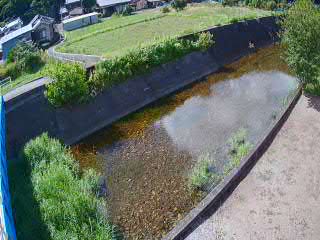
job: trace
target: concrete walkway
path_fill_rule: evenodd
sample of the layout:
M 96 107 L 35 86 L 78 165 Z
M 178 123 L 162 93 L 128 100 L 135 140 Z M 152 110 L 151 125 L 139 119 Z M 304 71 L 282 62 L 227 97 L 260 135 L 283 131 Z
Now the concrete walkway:
M 99 62 L 105 60 L 100 56 L 91 55 L 81 54 L 75 54 L 58 52 L 54 49 L 58 46 L 63 43 L 59 43 L 58 45 L 53 46 L 48 49 L 48 54 L 49 56 L 61 61 L 74 62 L 83 63 L 86 68 L 91 68 L 91 67 L 96 65 Z
M 271 240 L 275 239 L 288 240 L 320 240 L 320 98 L 310 98 L 302 96 L 295 108 L 270 147 L 249 174 L 239 185 L 218 211 L 195 230 L 187 239 L 192 240 L 230 239 L 239 240 Z

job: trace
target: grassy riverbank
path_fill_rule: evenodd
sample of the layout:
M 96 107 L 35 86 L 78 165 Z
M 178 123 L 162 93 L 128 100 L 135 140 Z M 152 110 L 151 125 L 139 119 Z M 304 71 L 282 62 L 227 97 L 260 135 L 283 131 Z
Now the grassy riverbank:
M 109 58 L 124 54 L 140 45 L 151 44 L 158 38 L 179 36 L 190 33 L 206 29 L 214 26 L 226 24 L 242 18 L 256 18 L 271 15 L 271 12 L 257 9 L 251 9 L 243 7 L 225 7 L 215 4 L 195 4 L 178 13 L 172 10 L 169 14 L 162 14 L 157 8 L 156 10 L 125 17 L 113 17 L 104 21 L 101 23 L 66 33 L 66 42 L 57 50 L 62 52 L 90 54 L 102 56 Z

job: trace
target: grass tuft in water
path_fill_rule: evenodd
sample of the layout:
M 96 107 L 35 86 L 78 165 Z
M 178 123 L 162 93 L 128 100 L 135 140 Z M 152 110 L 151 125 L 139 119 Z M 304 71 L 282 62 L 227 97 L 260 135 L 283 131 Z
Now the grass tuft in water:
M 247 139 L 248 134 L 246 129 L 242 128 L 236 132 L 234 136 L 229 139 L 228 143 L 230 147 L 229 154 L 230 158 L 230 162 L 229 163 L 226 167 L 224 171 L 224 175 L 228 175 L 232 170 L 240 165 L 242 159 L 249 154 L 250 150 L 252 149 L 252 145 Z
M 209 154 L 204 154 L 199 157 L 196 164 L 192 170 L 192 171 L 189 177 L 189 186 L 192 191 L 197 190 L 204 191 L 206 187 L 210 184 L 215 185 L 220 182 L 220 176 L 212 171 L 211 166 L 212 166 L 214 161 L 210 158 Z

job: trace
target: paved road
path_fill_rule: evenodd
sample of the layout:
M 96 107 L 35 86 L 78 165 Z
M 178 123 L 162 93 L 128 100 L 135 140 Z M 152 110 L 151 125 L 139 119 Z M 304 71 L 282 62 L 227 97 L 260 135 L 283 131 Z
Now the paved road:
M 217 212 L 195 230 L 187 239 L 192 240 L 214 240 L 218 239 L 253 240 L 320 240 L 320 98 L 310 98 L 302 96 L 289 118 L 270 147 L 251 172 L 240 184 L 234 192 Z

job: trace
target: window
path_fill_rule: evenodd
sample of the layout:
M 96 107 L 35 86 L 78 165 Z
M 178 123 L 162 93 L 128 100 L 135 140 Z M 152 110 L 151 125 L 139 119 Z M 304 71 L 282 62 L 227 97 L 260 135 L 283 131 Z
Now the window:
M 44 29 L 40 31 L 40 39 L 47 39 L 47 33 L 45 29 Z

